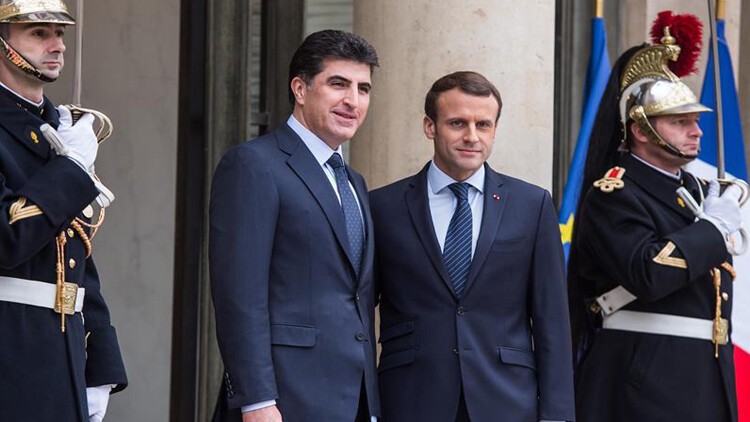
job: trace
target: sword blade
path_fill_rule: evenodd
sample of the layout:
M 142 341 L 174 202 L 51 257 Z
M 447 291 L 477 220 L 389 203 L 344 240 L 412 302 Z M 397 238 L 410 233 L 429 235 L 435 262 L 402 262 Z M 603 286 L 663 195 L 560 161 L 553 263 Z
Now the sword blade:
M 719 179 L 725 178 L 725 161 L 724 142 L 722 101 L 721 90 L 721 78 L 717 37 L 716 28 L 716 16 L 713 4 L 714 0 L 708 0 L 709 17 L 710 37 L 712 48 L 712 53 L 714 76 L 714 86 L 716 103 L 715 110 L 716 114 L 717 146 L 717 175 Z
M 82 84 L 82 48 L 83 26 L 83 0 L 76 0 L 76 17 L 75 46 L 75 64 L 73 86 L 73 104 L 79 106 L 81 105 Z

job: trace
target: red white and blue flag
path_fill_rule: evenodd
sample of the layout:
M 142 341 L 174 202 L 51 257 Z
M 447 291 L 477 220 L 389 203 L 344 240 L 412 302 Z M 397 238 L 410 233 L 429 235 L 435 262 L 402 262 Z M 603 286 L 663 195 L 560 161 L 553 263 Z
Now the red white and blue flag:
M 732 313 L 732 340 L 735 346 L 735 359 L 740 422 L 750 422 L 750 252 L 734 258 L 734 267 L 738 276 L 734 284 L 734 297 Z M 725 37 L 725 21 L 720 19 L 717 23 L 717 37 L 720 68 L 725 160 L 727 177 L 748 180 L 742 131 L 737 93 L 733 73 L 731 59 Z M 703 134 L 701 145 L 701 152 L 696 160 L 686 167 L 690 172 L 705 179 L 713 179 L 717 177 L 717 157 L 716 112 L 703 114 L 700 123 Z M 715 109 L 716 99 L 714 88 L 714 70 L 712 52 L 710 49 L 708 62 L 701 97 L 701 103 Z M 750 229 L 750 203 L 742 209 L 745 229 Z

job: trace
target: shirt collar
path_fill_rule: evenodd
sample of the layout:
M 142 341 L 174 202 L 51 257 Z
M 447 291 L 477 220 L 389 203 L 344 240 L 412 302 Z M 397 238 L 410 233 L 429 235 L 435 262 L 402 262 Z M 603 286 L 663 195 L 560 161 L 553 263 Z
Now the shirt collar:
M 630 155 L 647 166 L 668 177 L 675 180 L 681 180 L 681 170 L 679 170 L 677 174 L 670 173 L 646 161 L 640 157 L 632 153 Z
M 37 103 L 30 100 L 24 97 L 18 93 L 13 90 L 9 87 L 1 82 L 0 81 L 0 86 L 2 87 L 12 94 L 30 105 L 34 106 L 36 109 L 41 108 L 44 103 L 44 98 L 41 102 Z
M 324 166 L 330 157 L 336 152 L 340 154 L 343 161 L 342 147 L 340 146 L 334 150 L 327 144 L 303 125 L 292 115 L 287 119 L 287 123 L 292 130 L 300 137 L 302 141 L 314 156 L 319 165 Z
M 452 178 L 440 169 L 438 168 L 433 159 L 431 162 L 428 172 L 428 182 L 433 194 L 437 194 L 451 184 L 458 182 Z M 483 192 L 485 179 L 485 169 L 483 164 L 473 175 L 466 180 L 464 182 L 475 188 L 480 192 Z

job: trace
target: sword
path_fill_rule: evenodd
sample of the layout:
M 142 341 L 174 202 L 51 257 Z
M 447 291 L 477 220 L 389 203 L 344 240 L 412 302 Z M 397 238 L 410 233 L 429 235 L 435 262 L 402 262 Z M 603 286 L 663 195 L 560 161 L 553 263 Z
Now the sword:
M 717 175 L 719 179 L 725 179 L 725 164 L 724 143 L 722 101 L 721 78 L 716 27 L 716 14 L 713 5 L 713 0 L 708 0 L 710 39 L 712 47 L 712 52 L 714 76 L 714 86 L 716 102 L 716 119 L 717 141 Z M 725 4 L 723 0 L 716 0 L 717 6 L 723 13 Z
M 716 10 L 714 10 L 713 0 L 708 0 L 710 38 L 712 53 L 714 76 L 714 87 L 716 103 L 715 110 L 716 110 L 717 168 L 717 180 L 722 187 L 726 187 L 732 184 L 738 185 L 742 191 L 742 195 L 740 199 L 740 206 L 744 205 L 750 197 L 750 191 L 747 183 L 738 179 L 726 179 L 726 172 L 723 121 L 723 109 L 720 64 L 718 46 L 718 36 L 716 32 L 716 22 L 717 18 L 724 18 L 726 5 L 724 0 L 716 0 Z
M 73 103 L 65 106 L 71 111 L 72 118 L 74 123 L 78 121 L 83 114 L 88 113 L 93 114 L 99 125 L 95 130 L 95 132 L 98 142 L 101 143 L 111 136 L 114 128 L 111 120 L 104 113 L 94 110 L 81 107 L 82 85 L 82 61 L 84 10 L 83 0 L 76 0 L 76 14 L 75 18 L 76 22 L 75 39 L 75 64 L 73 84 Z
M 113 131 L 113 125 L 109 117 L 99 111 L 81 107 L 82 85 L 82 57 L 84 12 L 83 0 L 76 0 L 76 6 L 75 55 L 75 66 L 73 84 L 73 104 L 64 105 L 71 111 L 72 120 L 75 124 L 85 113 L 89 113 L 94 116 L 99 125 L 95 130 L 96 137 L 99 144 L 111 136 Z M 101 206 L 99 221 L 96 226 L 103 221 L 104 213 L 104 209 L 110 205 L 115 199 L 114 195 L 100 180 L 94 170 L 93 175 L 93 182 L 101 194 L 95 200 Z M 91 237 L 96 233 L 94 232 Z

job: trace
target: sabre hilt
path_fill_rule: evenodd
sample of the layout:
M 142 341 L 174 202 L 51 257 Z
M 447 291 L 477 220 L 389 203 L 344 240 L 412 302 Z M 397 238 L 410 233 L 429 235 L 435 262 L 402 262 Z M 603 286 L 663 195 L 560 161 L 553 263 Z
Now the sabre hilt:
M 732 185 L 736 185 L 740 189 L 741 195 L 738 201 L 740 205 L 740 207 L 744 206 L 750 197 L 750 188 L 747 182 L 743 180 L 739 179 L 716 179 L 719 184 L 721 188 L 722 194 L 725 189 Z
M 727 247 L 728 252 L 732 255 L 737 256 L 744 254 L 748 247 L 748 236 L 746 230 L 740 226 L 740 229 L 730 235 L 731 239 Z M 702 208 L 684 186 L 677 189 L 677 194 L 684 202 L 686 207 L 695 215 L 696 219 L 706 218 L 706 215 Z M 722 179 L 725 185 L 734 184 L 739 184 L 738 181 L 744 184 L 743 196 L 739 200 L 741 206 L 744 204 L 743 199 L 747 202 L 748 186 L 744 181 L 735 179 L 735 181 L 729 181 L 725 179 Z M 741 246 L 737 249 L 735 243 L 733 235 L 737 233 L 741 241 Z M 739 189 L 743 189 L 742 185 Z
M 71 113 L 73 125 L 85 114 L 89 113 L 93 115 L 98 123 L 98 127 L 95 129 L 95 133 L 98 143 L 100 144 L 110 137 L 113 132 L 113 124 L 109 117 L 99 111 L 80 107 L 72 104 L 64 105 Z

